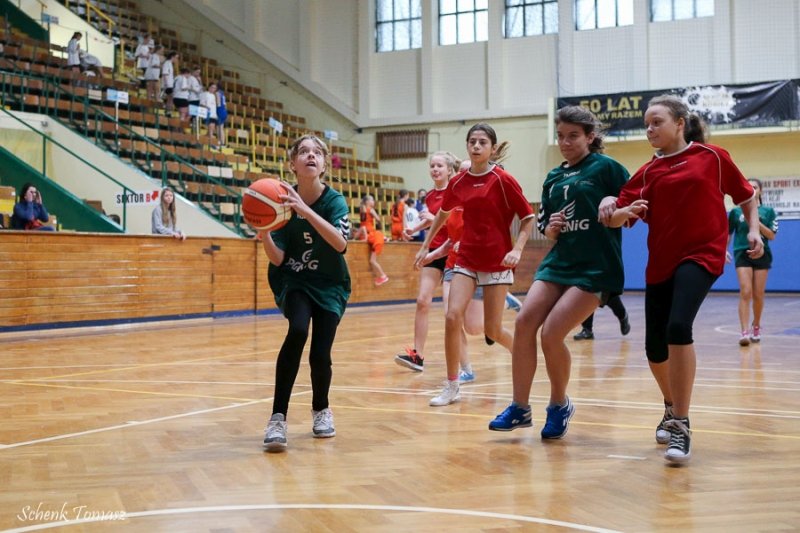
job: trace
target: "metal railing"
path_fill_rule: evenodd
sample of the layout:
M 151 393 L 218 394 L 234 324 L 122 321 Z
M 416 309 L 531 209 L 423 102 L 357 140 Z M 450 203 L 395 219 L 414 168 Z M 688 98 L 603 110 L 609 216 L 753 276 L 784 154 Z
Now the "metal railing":
M 16 104 L 20 110 L 34 112 L 47 115 L 69 128 L 85 136 L 96 144 L 151 176 L 161 180 L 162 187 L 171 187 L 239 235 L 248 236 L 242 227 L 241 200 L 239 192 L 220 180 L 199 169 L 191 162 L 182 157 L 167 150 L 158 143 L 136 131 L 99 107 L 95 98 L 102 98 L 102 92 L 87 90 L 85 95 L 79 96 L 51 79 L 20 72 L 0 71 L 0 96 L 3 104 Z M 152 114 L 155 123 L 148 122 L 147 113 L 142 111 L 131 111 L 132 105 L 123 112 L 141 116 L 142 128 L 160 136 L 163 131 L 167 131 L 167 124 L 159 114 Z
M 122 205 L 121 228 L 125 231 L 127 227 L 127 204 L 128 192 L 133 193 L 134 191 L 116 179 L 81 156 L 57 141 L 51 138 L 43 132 L 38 130 L 26 122 L 4 107 L 0 107 L 1 111 L 26 128 L 40 136 L 42 139 L 42 167 L 40 172 L 44 177 L 49 179 L 47 173 L 47 144 L 50 143 L 56 146 L 71 156 L 71 157 L 87 166 L 123 189 Z

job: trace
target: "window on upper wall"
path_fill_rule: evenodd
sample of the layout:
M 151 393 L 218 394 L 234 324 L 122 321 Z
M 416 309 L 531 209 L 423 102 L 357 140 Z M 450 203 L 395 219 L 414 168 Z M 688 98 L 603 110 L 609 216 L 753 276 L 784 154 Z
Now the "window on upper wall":
M 633 24 L 633 0 L 575 0 L 576 30 L 586 30 L 631 25 Z
M 385 52 L 421 48 L 421 0 L 376 0 L 376 46 L 377 52 Z
M 449 45 L 475 42 L 488 40 L 488 0 L 439 0 L 439 39 L 440 45 Z
M 504 37 L 511 38 L 558 33 L 558 0 L 505 0 Z
M 714 0 L 651 0 L 651 22 L 664 21 L 668 21 L 713 16 L 714 14 Z

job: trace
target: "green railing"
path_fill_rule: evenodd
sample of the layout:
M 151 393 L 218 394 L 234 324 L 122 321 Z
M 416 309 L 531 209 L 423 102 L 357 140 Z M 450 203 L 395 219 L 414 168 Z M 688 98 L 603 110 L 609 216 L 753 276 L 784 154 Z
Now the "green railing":
M 165 149 L 159 144 L 124 124 L 95 104 L 87 89 L 86 95 L 78 95 L 46 76 L 34 76 L 18 71 L 14 72 L 0 71 L 0 98 L 5 105 L 14 105 L 21 110 L 47 115 L 67 127 L 80 133 L 101 147 L 155 178 L 160 179 L 163 187 L 171 186 L 214 218 L 240 235 L 247 236 L 241 225 L 241 195 L 222 181 L 200 170 L 193 164 L 182 157 Z M 155 124 L 147 123 L 145 112 L 122 108 L 123 112 L 141 116 L 141 127 L 154 129 L 157 133 L 168 126 L 161 115 L 154 114 Z M 103 92 L 97 91 L 101 99 Z
M 49 42 L 49 33 L 36 21 L 16 6 L 9 0 L 0 0 L 0 15 L 3 15 L 9 22 L 13 26 L 19 29 L 31 38 L 36 40 Z
M 68 148 L 27 123 L 3 107 L 0 107 L 1 111 L 42 138 L 42 167 L 38 169 L 21 160 L 4 148 L 0 147 L 0 159 L 3 163 L 0 175 L 4 183 L 12 185 L 19 190 L 25 182 L 33 182 L 42 193 L 52 213 L 57 214 L 59 222 L 63 227 L 77 231 L 123 233 L 127 223 L 127 193 L 133 191 Z M 84 165 L 97 172 L 122 188 L 123 194 L 121 225 L 117 223 L 88 205 L 82 200 L 48 177 L 46 167 L 48 148 L 48 143 L 59 148 Z

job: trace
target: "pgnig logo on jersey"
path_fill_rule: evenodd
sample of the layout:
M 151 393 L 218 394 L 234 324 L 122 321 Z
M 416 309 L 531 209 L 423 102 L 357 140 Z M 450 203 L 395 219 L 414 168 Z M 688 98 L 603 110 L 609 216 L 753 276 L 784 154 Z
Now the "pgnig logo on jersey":
M 583 230 L 588 230 L 590 225 L 590 219 L 581 219 L 579 220 L 566 220 L 562 229 L 562 233 Z
M 287 267 L 296 272 L 299 272 L 305 270 L 317 270 L 319 265 L 319 261 L 315 259 L 310 259 L 313 250 L 309 249 L 302 254 L 300 262 L 290 257 L 286 262 Z

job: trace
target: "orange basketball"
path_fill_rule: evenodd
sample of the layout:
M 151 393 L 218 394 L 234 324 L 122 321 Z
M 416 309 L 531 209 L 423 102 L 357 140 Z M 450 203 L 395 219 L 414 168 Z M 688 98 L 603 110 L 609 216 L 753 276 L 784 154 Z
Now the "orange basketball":
M 292 209 L 284 204 L 280 196 L 285 195 L 286 191 L 279 181 L 271 178 L 266 178 L 255 181 L 247 188 L 242 191 L 242 206 L 241 210 L 245 221 L 256 230 L 263 230 L 274 231 L 284 226 L 292 218 Z

